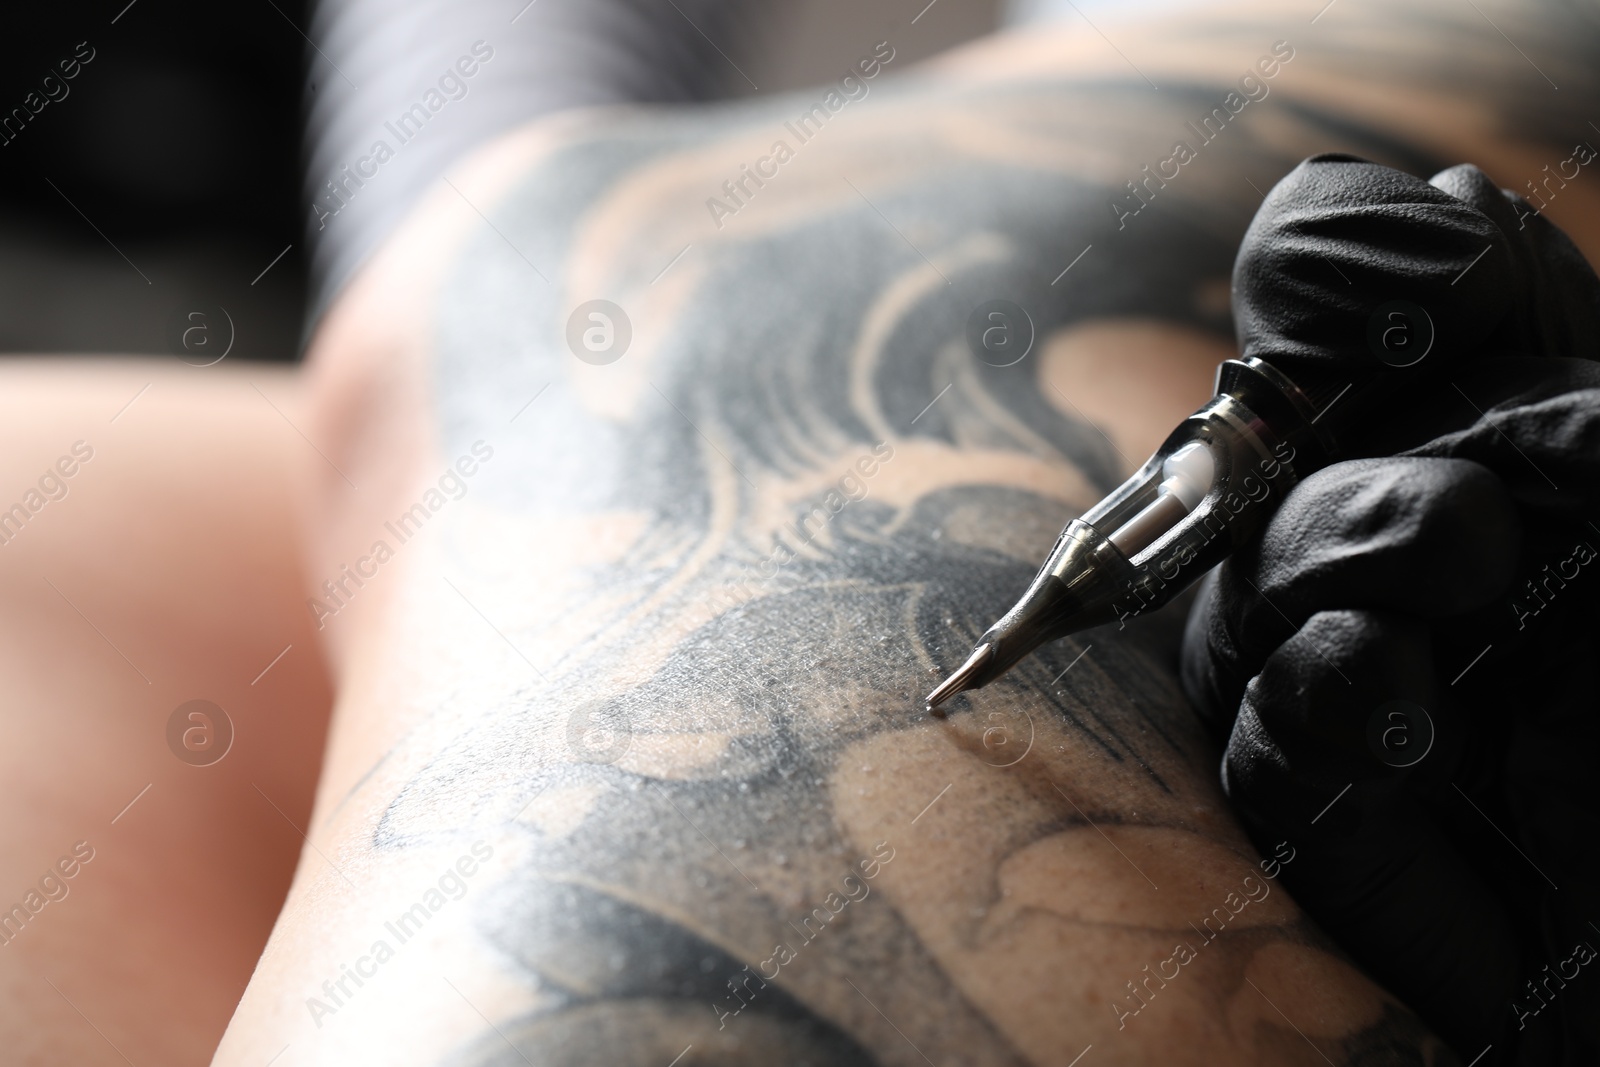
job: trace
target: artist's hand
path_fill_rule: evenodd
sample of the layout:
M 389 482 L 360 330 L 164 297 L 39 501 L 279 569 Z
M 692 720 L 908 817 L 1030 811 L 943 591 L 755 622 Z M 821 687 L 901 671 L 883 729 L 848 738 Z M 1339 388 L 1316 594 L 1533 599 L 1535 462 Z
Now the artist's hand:
M 1484 1063 L 1600 1063 L 1600 861 L 1593 847 L 1600 803 L 1590 782 L 1600 747 L 1600 554 L 1600 363 L 1600 285 L 1571 244 L 1522 202 L 1503 196 L 1474 168 L 1460 166 L 1433 180 L 1492 220 L 1504 239 L 1480 265 L 1508 298 L 1508 311 L 1479 352 L 1432 353 L 1460 361 L 1434 380 L 1402 455 L 1336 463 L 1296 485 L 1258 539 L 1208 577 L 1190 616 L 1182 670 L 1189 697 L 1226 740 L 1225 788 L 1259 844 L 1292 841 L 1299 854 L 1284 878 L 1300 903 L 1370 972 L 1416 1009 L 1468 1062 L 1492 1044 Z M 1276 326 L 1243 268 L 1239 299 L 1257 337 Z M 1283 240 L 1283 232 L 1259 217 L 1250 241 Z

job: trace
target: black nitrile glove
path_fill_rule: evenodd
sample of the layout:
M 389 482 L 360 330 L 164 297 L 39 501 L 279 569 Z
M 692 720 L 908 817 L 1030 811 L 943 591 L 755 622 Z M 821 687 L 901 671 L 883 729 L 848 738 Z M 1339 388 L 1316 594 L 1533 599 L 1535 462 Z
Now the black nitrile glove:
M 1413 294 L 1392 284 L 1415 270 L 1437 329 L 1433 372 L 1383 416 L 1342 429 L 1344 455 L 1376 456 L 1334 463 L 1294 486 L 1258 538 L 1208 576 L 1191 611 L 1183 651 L 1183 687 L 1226 744 L 1223 785 L 1256 843 L 1266 851 L 1287 840 L 1296 853 L 1281 875 L 1297 900 L 1368 972 L 1418 1012 L 1463 1058 L 1485 1064 L 1600 1064 L 1600 579 L 1600 362 L 1600 282 L 1565 236 L 1470 166 L 1451 168 L 1411 194 L 1364 207 L 1363 183 L 1394 186 L 1396 172 L 1343 157 L 1320 157 L 1299 167 L 1269 196 L 1242 246 L 1235 274 L 1235 309 L 1245 351 L 1307 366 L 1361 359 L 1369 310 Z M 1464 277 L 1499 294 L 1463 337 L 1460 311 L 1438 298 L 1472 241 L 1487 251 Z M 1461 202 L 1437 204 L 1440 189 Z

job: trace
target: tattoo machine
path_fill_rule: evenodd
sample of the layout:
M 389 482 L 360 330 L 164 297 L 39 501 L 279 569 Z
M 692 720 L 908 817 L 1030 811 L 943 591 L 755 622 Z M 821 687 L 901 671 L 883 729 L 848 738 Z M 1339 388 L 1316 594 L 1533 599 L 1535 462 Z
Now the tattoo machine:
M 1303 162 L 1269 193 L 1244 239 L 1234 269 L 1235 313 L 1243 354 L 1219 365 L 1214 397 L 1177 427 L 1138 472 L 1082 516 L 1068 524 L 1020 601 L 979 638 L 969 658 L 925 699 L 932 711 L 960 692 L 984 687 L 1045 643 L 1098 625 L 1126 620 L 1167 604 L 1259 531 L 1295 482 L 1340 457 L 1389 453 L 1374 427 L 1406 423 L 1405 417 L 1384 418 L 1388 408 L 1402 410 L 1447 367 L 1491 339 L 1511 308 L 1511 253 L 1500 225 L 1447 190 L 1460 181 L 1488 181 L 1474 167 L 1454 167 L 1429 182 L 1346 155 L 1322 155 Z M 1403 292 L 1418 301 L 1390 299 Z

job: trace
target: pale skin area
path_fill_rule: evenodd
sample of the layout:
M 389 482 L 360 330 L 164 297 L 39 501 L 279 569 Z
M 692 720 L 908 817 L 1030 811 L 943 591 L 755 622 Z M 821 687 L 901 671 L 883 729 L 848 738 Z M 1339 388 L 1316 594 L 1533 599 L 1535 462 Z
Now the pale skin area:
M 18 1006 L 1 1041 L 34 1062 L 148 1062 L 203 1062 L 259 951 L 300 837 L 252 788 L 257 784 L 311 838 L 270 944 L 217 1055 L 218 1063 L 446 1062 L 556 994 L 538 987 L 480 931 L 493 889 L 529 860 L 533 840 L 555 849 L 615 796 L 615 785 L 563 780 L 531 798 L 518 792 L 522 769 L 572 762 L 565 714 L 528 721 L 516 758 L 497 763 L 492 744 L 460 794 L 443 787 L 406 813 L 404 848 L 375 849 L 373 835 L 396 798 L 472 725 L 512 708 L 615 619 L 632 654 L 598 669 L 589 696 L 628 692 L 657 673 L 681 640 L 719 610 L 704 594 L 652 627 L 632 594 L 595 581 L 651 532 L 648 513 L 599 509 L 521 514 L 489 501 L 522 478 L 504 449 L 317 634 L 303 595 L 356 559 L 464 450 L 440 443 L 434 339 L 449 267 L 486 238 L 481 216 L 445 188 L 356 280 L 321 327 L 308 376 L 312 407 L 300 410 L 288 383 L 248 374 L 344 473 L 329 468 L 252 390 L 226 373 L 9 368 L 6 460 L 19 493 L 73 439 L 93 440 L 97 456 L 0 561 L 22 550 L 153 680 L 147 683 L 24 565 L 6 567 L 14 612 L 6 673 L 49 716 L 16 715 L 13 729 L 43 732 L 12 748 L 4 788 L 35 817 L 10 823 L 13 897 L 80 838 L 98 848 L 64 900 L 0 955 Z M 915 677 L 843 679 L 820 701 L 797 679 L 815 747 L 848 733 L 817 798 L 842 845 L 835 867 L 797 856 L 782 865 L 720 823 L 694 820 L 729 858 L 711 888 L 674 898 L 675 860 L 637 898 L 754 968 L 772 956 L 770 914 L 798 921 L 879 841 L 896 856 L 774 983 L 850 1034 L 880 1062 L 1069 1062 L 1091 1043 L 1093 1062 L 1338 1062 L 1337 1041 L 1381 1019 L 1387 998 L 1301 927 L 1282 889 L 1240 911 L 1233 930 L 1298 930 L 1237 948 L 1207 947 L 1120 1032 L 1109 1004 L 1205 915 L 1260 867 L 1213 786 L 1215 764 L 1170 683 L 1157 683 L 1156 713 L 1186 744 L 1152 758 L 1169 791 L 1154 791 L 1144 768 L 1109 762 L 1036 688 L 995 686 L 944 723 L 916 719 L 911 696 L 936 679 L 930 663 Z M 1091 419 L 1129 470 L 1209 391 L 1211 367 L 1233 352 L 1226 337 L 1185 324 L 1107 315 L 1041 338 L 1042 397 L 1066 417 Z M 616 227 L 541 269 L 584 297 L 624 259 L 643 275 L 626 290 L 638 333 L 629 359 L 594 369 L 563 355 L 558 401 L 619 420 L 678 419 L 649 391 L 666 320 L 695 290 L 693 259 L 645 294 L 651 274 L 704 232 L 704 216 L 674 208 L 684 230 Z M 1054 503 L 1023 528 L 1002 529 L 980 509 L 952 517 L 944 532 L 1024 560 L 1042 556 L 1059 520 L 1097 496 L 1081 469 L 1045 451 L 938 442 L 891 426 L 896 457 L 871 479 L 871 498 L 904 510 L 942 485 L 1011 485 Z M 1386 96 L 1305 51 L 1273 86 L 1280 99 L 1334 100 L 1450 160 L 1471 158 L 1508 186 L 1557 158 L 1546 147 L 1487 137 L 1491 122 L 1460 96 Z M 657 782 L 689 781 L 759 727 L 708 695 L 698 707 L 662 706 L 616 765 Z M 505 139 L 452 176 L 465 198 L 494 220 L 525 176 L 598 127 L 559 120 Z M 814 499 L 867 449 L 836 440 L 783 477 L 756 470 L 753 496 L 709 524 L 760 542 L 796 504 Z M 481 840 L 492 851 L 436 915 L 318 1028 L 306 1003 L 359 958 Z M 948 61 L 951 77 L 1024 77 L 1029 68 L 1127 73 L 1094 38 L 1069 34 L 1050 43 L 990 41 Z M 162 727 L 172 706 L 200 695 L 258 726 L 215 768 L 184 767 L 166 750 Z M 1175 30 L 1140 39 L 1140 67 L 1233 79 L 1275 33 L 1253 34 L 1234 52 L 1188 48 Z M 875 199 L 873 164 L 850 155 L 876 135 L 864 127 L 855 139 L 814 146 L 784 179 L 799 191 L 843 168 Z M 1549 211 L 1594 259 L 1600 203 L 1590 182 L 1573 182 Z M 688 1022 L 646 1006 L 635 1013 L 675 1041 L 655 1063 L 724 1036 L 702 1000 Z M 339 704 L 312 816 L 307 814 L 327 685 L 309 651 L 322 640 L 339 678 Z M 751 153 L 743 143 L 685 160 L 678 181 L 701 197 Z M 1156 155 L 1082 150 L 1074 163 L 1120 182 Z M 1073 669 L 1116 716 L 1127 699 L 1099 665 L 1100 648 Z M 503 397 L 484 439 L 501 447 L 529 391 Z M 739 222 L 806 208 L 774 190 Z M 299 564 L 291 524 L 303 489 L 311 562 Z M 737 494 L 743 483 L 707 451 L 703 474 Z M 617 218 L 661 206 L 647 181 Z M 984 732 L 999 725 L 1006 745 L 1033 737 L 1020 763 Z M 892 914 L 915 938 L 873 940 Z M 248 681 L 288 643 L 295 649 L 252 689 Z M 157 383 L 113 426 L 114 411 L 150 380 Z M 114 827 L 108 821 L 149 781 L 156 784 Z M 100 1036 L 42 978 L 49 977 L 106 1036 Z M 950 255 L 982 258 L 988 246 L 956 243 Z M 897 216 L 920 247 L 944 247 Z M 931 989 L 912 980 L 936 967 L 945 981 Z M 913 943 L 911 961 L 872 954 Z M 747 1014 L 728 1028 L 748 1038 L 756 1022 Z M 837 619 L 839 648 L 861 635 Z M 54 523 L 62 540 L 24 539 Z M 1190 178 L 1221 187 L 1221 167 Z M 102 424 L 134 444 L 91 435 Z
M 94 855 L 0 952 L 0 981 L 7 1009 L 0 1017 L 0 1045 L 13 1063 L 204 1063 L 242 991 L 276 914 L 302 839 L 288 819 L 305 826 L 331 693 L 320 649 L 296 593 L 301 586 L 296 445 L 305 446 L 264 397 L 288 414 L 299 415 L 298 377 L 274 368 L 188 368 L 174 361 L 54 359 L 0 364 L 0 495 L 10 507 L 80 440 L 93 452 L 65 481 L 66 496 L 50 501 L 0 551 L 4 636 L 0 649 L 8 743 L 0 754 L 5 810 L 0 899 L 15 905 L 76 842 L 87 841 Z M 166 747 L 166 721 L 176 706 L 199 697 L 223 706 L 235 725 L 234 747 L 212 767 L 186 766 Z M 287 644 L 294 646 L 262 677 L 261 673 Z

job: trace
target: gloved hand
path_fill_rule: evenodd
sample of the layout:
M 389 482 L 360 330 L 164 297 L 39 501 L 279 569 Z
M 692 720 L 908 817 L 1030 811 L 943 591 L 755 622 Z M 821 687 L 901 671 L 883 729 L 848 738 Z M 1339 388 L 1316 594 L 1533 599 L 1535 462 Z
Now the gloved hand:
M 1392 184 L 1403 175 L 1344 157 L 1320 157 L 1299 167 L 1268 198 L 1243 244 L 1235 273 L 1235 311 L 1245 349 L 1354 360 L 1352 336 L 1367 336 L 1363 312 L 1410 293 L 1393 287 L 1410 272 L 1436 272 L 1432 252 L 1490 238 L 1474 284 L 1504 305 L 1463 337 L 1447 308 L 1428 359 L 1448 362 L 1408 397 L 1391 423 L 1363 428 L 1361 458 L 1332 464 L 1295 485 L 1257 539 L 1208 576 L 1190 613 L 1183 651 L 1183 687 L 1225 745 L 1223 786 L 1259 847 L 1290 841 L 1297 854 L 1281 875 L 1297 900 L 1366 970 L 1420 1014 L 1466 1062 L 1534 1064 L 1600 1064 L 1600 785 L 1593 773 L 1600 751 L 1600 362 L 1600 282 L 1565 236 L 1471 166 L 1456 167 L 1377 208 L 1362 208 L 1364 183 Z M 1439 189 L 1463 203 L 1439 205 Z

